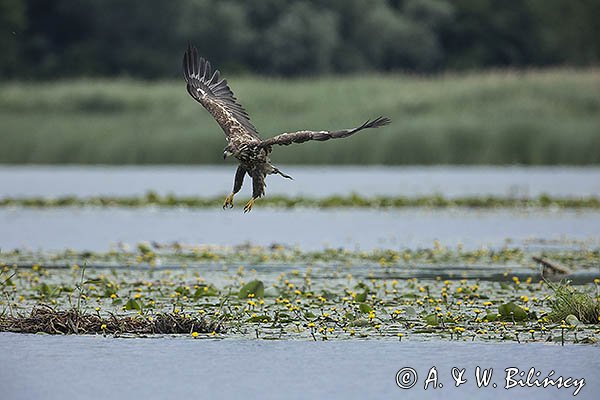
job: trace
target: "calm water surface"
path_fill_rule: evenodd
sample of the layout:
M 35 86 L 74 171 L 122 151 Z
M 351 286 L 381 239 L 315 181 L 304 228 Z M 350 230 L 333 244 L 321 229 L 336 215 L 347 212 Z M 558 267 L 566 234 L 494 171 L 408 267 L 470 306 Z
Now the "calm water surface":
M 577 196 L 600 195 L 600 167 L 577 168 L 571 167 L 460 167 L 455 166 L 407 167 L 360 166 L 352 167 L 326 166 L 299 167 L 295 166 L 280 168 L 294 177 L 294 182 L 272 175 L 268 180 L 267 194 L 307 195 L 316 197 L 337 194 L 348 194 L 354 192 L 369 195 L 395 195 L 414 196 L 440 194 L 450 197 L 486 195 L 507 196 L 535 196 L 545 193 L 555 196 Z M 220 166 L 35 166 L 0 166 L 0 197 L 13 196 L 48 196 L 53 197 L 65 195 L 89 196 L 96 195 L 140 195 L 151 189 L 161 194 L 174 193 L 178 195 L 212 196 L 230 193 L 236 166 L 232 164 Z M 242 194 L 251 194 L 250 183 L 247 179 Z
M 600 346 L 593 346 L 498 343 L 494 344 L 436 341 L 430 342 L 359 340 L 325 342 L 248 340 L 194 340 L 190 338 L 157 338 L 119 339 L 98 337 L 0 334 L 0 399 L 132 399 L 196 398 L 253 399 L 337 398 L 346 399 L 387 398 L 507 399 L 516 397 L 532 399 L 573 398 L 574 389 L 504 388 L 504 368 L 518 367 L 526 371 L 533 366 L 544 377 L 554 370 L 554 376 L 585 378 L 586 385 L 576 398 L 595 399 L 600 391 Z M 0 208 L 0 250 L 11 248 L 105 250 L 119 242 L 157 241 L 232 245 L 247 242 L 266 245 L 276 242 L 313 250 L 328 246 L 354 249 L 430 247 L 436 239 L 449 247 L 461 243 L 466 247 L 503 246 L 509 238 L 514 246 L 569 246 L 572 240 L 598 245 L 600 238 L 600 211 L 439 210 L 411 209 L 391 210 L 322 210 L 310 209 L 276 210 L 259 207 L 246 216 L 239 206 L 233 210 L 207 209 L 106 209 L 86 208 L 46 209 Z M 438 193 L 449 197 L 479 195 L 577 196 L 600 195 L 600 168 L 438 167 L 289 167 L 284 170 L 295 177 L 295 181 L 270 178 L 268 193 L 317 196 L 353 193 L 414 196 Z M 151 189 L 163 194 L 214 196 L 229 192 L 235 167 L 231 165 L 220 167 L 94 167 L 0 166 L 0 197 L 12 196 L 115 195 L 140 195 Z M 415 388 L 402 390 L 395 383 L 396 372 L 404 367 L 414 367 L 420 378 Z M 493 382 L 499 386 L 477 389 L 473 375 L 476 367 L 494 368 Z M 435 365 L 444 388 L 423 390 L 425 375 Z M 455 389 L 450 373 L 452 367 L 466 368 L 467 383 Z M 244 194 L 251 191 L 247 181 Z
M 187 210 L 142 208 L 138 209 L 0 209 L 0 248 L 25 247 L 47 249 L 73 248 L 78 249 L 105 250 L 117 242 L 135 243 L 141 241 L 182 241 L 187 243 L 224 244 L 252 243 L 266 245 L 276 242 L 306 248 L 339 247 L 369 249 L 376 247 L 429 247 L 436 239 L 449 246 L 461 243 L 468 247 L 502 246 L 508 238 L 518 245 L 529 240 L 600 240 L 600 212 L 595 211 L 439 210 L 408 209 L 398 210 L 317 210 L 313 209 L 273 210 L 262 208 L 259 203 L 250 215 L 242 215 L 240 206 L 225 212 L 220 209 Z M 536 196 L 544 192 L 556 196 L 600 196 L 600 168 L 545 167 L 541 168 L 507 167 L 327 167 L 295 167 L 285 169 L 297 178 L 293 181 L 270 177 L 267 194 L 322 196 L 353 193 L 412 196 L 438 194 L 450 197 L 486 195 Z M 0 166 L 0 196 L 141 195 L 150 190 L 163 194 L 214 196 L 229 192 L 235 166 L 118 166 Z M 251 190 L 248 183 L 245 194 Z
M 189 244 L 233 245 L 247 243 L 267 246 L 276 243 L 300 247 L 305 250 L 338 247 L 367 250 L 375 248 L 408 248 L 431 247 L 436 239 L 446 246 L 463 245 L 467 248 L 504 246 L 509 238 L 511 246 L 521 246 L 533 241 L 551 241 L 555 244 L 566 246 L 571 240 L 584 241 L 597 245 L 600 239 L 600 211 L 552 211 L 484 210 L 480 211 L 407 209 L 393 210 L 348 209 L 334 210 L 304 209 L 285 210 L 260 208 L 259 204 L 251 213 L 244 215 L 241 208 L 224 211 L 219 208 L 194 210 L 142 208 L 138 209 L 82 208 L 46 209 L 0 208 L 0 248 L 59 249 L 67 248 L 103 251 L 120 242 L 134 244 L 143 241 L 156 241 L 163 244 L 177 241 Z
M 427 399 L 432 398 L 463 399 L 469 398 L 488 399 L 573 399 L 574 388 L 520 388 L 504 389 L 506 368 L 513 367 L 526 371 L 533 367 L 545 378 L 553 369 L 555 378 L 559 376 L 585 379 L 585 385 L 576 399 L 595 399 L 600 389 L 600 347 L 596 346 L 528 344 L 486 344 L 463 342 L 362 341 L 358 340 L 328 342 L 229 340 L 194 340 L 189 338 L 118 339 L 95 336 L 57 336 L 9 334 L 0 334 L 0 385 L 3 399 L 136 399 L 187 399 L 191 398 L 248 399 L 379 399 L 390 398 Z M 395 382 L 396 373 L 403 367 L 413 367 L 419 378 L 413 389 L 400 389 Z M 473 377 L 476 366 L 493 369 L 492 380 L 488 388 L 477 388 Z M 434 365 L 443 388 L 424 390 L 424 379 Z M 465 368 L 466 383 L 456 388 L 451 377 L 451 367 Z

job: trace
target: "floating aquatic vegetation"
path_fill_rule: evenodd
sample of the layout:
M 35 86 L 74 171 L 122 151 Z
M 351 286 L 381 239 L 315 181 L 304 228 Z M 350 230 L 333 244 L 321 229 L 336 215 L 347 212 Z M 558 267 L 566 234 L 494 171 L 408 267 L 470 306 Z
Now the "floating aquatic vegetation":
M 591 209 L 600 209 L 600 198 L 595 196 L 579 197 L 554 197 L 544 194 L 537 197 L 499 197 L 491 196 L 448 198 L 438 195 L 415 197 L 393 196 L 375 196 L 369 197 L 356 194 L 345 196 L 330 196 L 321 198 L 307 197 L 269 196 L 260 200 L 262 206 L 274 208 L 291 208 L 300 207 L 323 208 L 404 208 L 415 207 L 438 208 L 543 208 Z M 5 207 L 11 206 L 45 208 L 56 207 L 139 207 L 157 206 L 159 207 L 218 208 L 222 206 L 222 197 L 184 197 L 171 194 L 162 196 L 154 192 L 149 192 L 143 196 L 118 197 L 108 196 L 82 197 L 66 196 L 54 198 L 40 197 L 6 197 L 0 200 L 0 206 Z M 240 205 L 247 200 L 239 200 Z
M 256 269 L 254 264 L 167 268 L 130 266 L 125 268 L 97 268 L 75 265 L 65 268 L 47 268 L 40 263 L 24 269 L 5 264 L 0 271 L 0 331 L 24 332 L 123 334 L 183 333 L 195 337 L 212 336 L 275 339 L 339 340 L 353 338 L 411 340 L 546 341 L 562 343 L 595 343 L 600 332 L 598 322 L 589 320 L 569 309 L 563 321 L 555 316 L 557 307 L 565 296 L 580 292 L 592 300 L 598 296 L 598 280 L 575 286 L 567 286 L 563 295 L 547 282 L 530 276 L 517 277 L 507 272 L 503 280 L 495 282 L 466 277 L 452 280 L 439 277 L 424 279 L 395 277 L 404 266 L 375 265 L 356 267 L 326 264 L 321 265 Z
M 529 313 L 522 307 L 518 305 L 511 301 L 498 307 L 498 318 L 504 321 L 510 321 L 517 322 L 525 321 L 529 319 L 535 319 L 535 314 Z
M 465 249 L 461 247 L 446 247 L 436 241 L 432 248 L 410 249 L 376 249 L 367 251 L 333 248 L 311 251 L 275 244 L 268 246 L 254 246 L 249 244 L 236 246 L 188 245 L 180 243 L 165 244 L 157 243 L 140 243 L 135 246 L 122 245 L 118 248 L 107 252 L 98 252 L 67 250 L 55 252 L 37 252 L 24 249 L 17 249 L 0 253 L 0 268 L 4 265 L 14 265 L 31 268 L 36 265 L 48 267 L 66 267 L 85 263 L 90 266 L 105 267 L 152 267 L 171 268 L 210 265 L 219 265 L 228 266 L 237 264 L 268 265 L 338 265 L 346 266 L 355 265 L 378 267 L 376 271 L 402 272 L 407 271 L 393 267 L 404 267 L 413 269 L 417 267 L 430 266 L 434 277 L 440 275 L 459 275 L 465 271 L 478 272 L 485 272 L 489 265 L 532 269 L 538 271 L 547 271 L 539 267 L 538 261 L 540 257 L 562 267 L 563 271 L 571 272 L 584 270 L 595 271 L 600 264 L 600 248 L 583 244 L 569 245 L 573 248 L 560 249 L 555 246 L 545 249 L 522 247 L 481 248 Z M 552 275 L 559 277 L 565 276 L 551 269 Z
M 264 285 L 262 281 L 258 280 L 254 280 L 249 282 L 242 287 L 239 292 L 239 298 L 243 299 L 251 297 L 252 298 L 257 297 L 261 298 L 264 297 Z
M 579 323 L 588 324 L 598 324 L 600 321 L 600 301 L 599 303 L 600 294 L 596 292 L 596 299 L 589 294 L 581 291 L 567 284 L 557 284 L 551 286 L 554 291 L 554 297 L 551 303 L 552 310 L 548 317 L 554 322 L 565 321 L 571 325 L 578 325 Z M 600 282 L 596 279 L 596 286 Z

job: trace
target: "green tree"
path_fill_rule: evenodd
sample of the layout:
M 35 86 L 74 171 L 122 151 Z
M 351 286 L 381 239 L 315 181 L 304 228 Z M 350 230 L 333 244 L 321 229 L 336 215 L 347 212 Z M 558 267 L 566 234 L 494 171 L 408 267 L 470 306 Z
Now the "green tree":
M 255 41 L 256 34 L 250 25 L 243 2 L 225 1 L 192 0 L 187 2 L 179 17 L 175 27 L 178 44 L 174 44 L 180 57 L 182 50 L 181 46 L 189 41 L 198 47 L 200 53 L 221 68 L 228 70 L 242 70 L 247 69 L 247 60 L 252 50 L 252 45 Z
M 519 66 L 535 64 L 540 55 L 539 37 L 537 29 L 535 16 L 531 9 L 529 0 L 515 0 L 508 2 L 501 0 L 455 0 L 453 4 L 456 18 L 454 23 L 446 28 L 441 34 L 447 56 L 447 66 L 454 68 L 476 68 L 498 66 Z
M 299 2 L 291 5 L 281 16 L 274 25 L 267 29 L 255 47 L 260 53 L 265 64 L 264 71 L 283 75 L 290 75 L 311 74 L 328 72 L 332 63 L 335 48 L 338 42 L 337 18 L 333 13 L 326 10 L 318 10 L 308 2 Z
M 356 28 L 356 34 L 358 47 L 367 57 L 371 62 L 371 67 L 375 69 L 394 70 L 392 69 L 431 70 L 441 58 L 442 54 L 433 30 L 424 24 L 419 24 L 405 15 L 393 9 L 382 1 L 378 6 L 372 8 L 363 16 L 363 20 Z
M 532 10 L 538 22 L 538 30 L 541 38 L 540 43 L 545 56 L 540 61 L 544 63 L 565 63 L 579 65 L 597 64 L 600 60 L 600 25 L 597 20 L 600 13 L 600 2 L 596 0 L 561 1 L 557 0 L 530 0 Z
M 0 57 L 0 74 L 3 76 L 14 76 L 18 70 L 19 64 L 19 48 L 24 39 L 23 35 L 26 24 L 25 5 L 23 0 L 2 0 L 0 3 L 0 48 L 2 52 L 2 57 Z
M 573 65 L 592 65 L 600 62 L 600 25 L 596 21 L 600 11 L 599 0 L 394 0 L 86 0 L 0 0 L 0 72 L 3 78 L 46 78 L 89 75 L 109 76 L 128 75 L 144 78 L 171 78 L 178 75 L 181 54 L 188 41 L 193 42 L 205 56 L 221 69 L 290 76 L 295 75 L 340 72 L 408 70 L 422 72 L 456 69 L 514 66 Z

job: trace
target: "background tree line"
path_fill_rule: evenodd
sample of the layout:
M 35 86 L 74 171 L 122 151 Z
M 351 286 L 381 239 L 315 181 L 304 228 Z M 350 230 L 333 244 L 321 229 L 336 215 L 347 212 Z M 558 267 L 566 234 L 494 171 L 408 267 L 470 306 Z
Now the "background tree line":
M 203 54 L 226 72 L 249 73 L 289 76 L 400 70 L 428 73 L 447 70 L 558 65 L 595 65 L 600 58 L 600 25 L 596 22 L 600 11 L 600 0 L 376 0 L 127 0 L 0 0 L 0 72 L 3 79 L 38 79 L 79 76 L 130 76 L 144 78 L 172 78 L 178 73 L 181 54 L 188 40 L 197 45 Z

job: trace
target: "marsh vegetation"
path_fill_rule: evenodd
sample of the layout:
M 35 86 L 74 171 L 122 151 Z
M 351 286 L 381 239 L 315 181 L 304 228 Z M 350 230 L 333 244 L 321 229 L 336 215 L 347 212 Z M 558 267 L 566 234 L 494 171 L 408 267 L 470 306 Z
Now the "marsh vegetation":
M 184 333 L 195 337 L 230 337 L 325 340 L 357 337 L 373 339 L 420 340 L 543 341 L 596 343 L 598 332 L 598 280 L 587 274 L 586 283 L 550 283 L 529 258 L 530 253 L 518 249 L 463 251 L 439 246 L 418 251 L 357 253 L 329 250 L 308 254 L 282 247 L 262 248 L 214 249 L 191 247 L 163 247 L 140 244 L 135 252 L 38 254 L 15 251 L 4 255 L 5 264 L 0 279 L 2 293 L 0 327 L 2 331 L 26 332 L 122 334 Z M 572 267 L 593 271 L 599 260 L 599 250 L 548 252 L 544 254 Z M 475 265 L 479 268 L 500 268 L 505 271 L 495 281 L 470 277 L 468 271 L 448 275 L 448 265 Z M 437 277 L 405 278 L 404 270 L 418 277 L 426 265 L 439 268 Z
M 317 164 L 510 164 L 543 165 L 566 164 L 584 165 L 600 162 L 600 102 L 599 97 L 600 75 L 597 69 L 555 69 L 549 70 L 479 72 L 425 77 L 397 74 L 294 79 L 290 80 L 244 76 L 228 77 L 232 88 L 263 136 L 268 137 L 282 132 L 306 129 L 331 129 L 351 127 L 381 114 L 391 117 L 393 124 L 385 129 L 356 136 L 351 140 L 306 144 L 277 149 L 272 158 L 276 163 Z M 182 83 L 169 81 L 99 80 L 0 83 L 0 128 L 3 144 L 0 148 L 0 163 L 163 164 L 214 164 L 222 162 L 223 136 L 213 119 L 189 99 Z
M 452 198 L 446 198 L 440 195 L 416 197 L 394 196 L 379 196 L 367 197 L 356 193 L 346 196 L 329 196 L 321 198 L 296 196 L 292 197 L 280 195 L 270 196 L 260 200 L 260 205 L 272 208 L 319 208 L 328 209 L 351 208 L 460 208 L 489 209 L 498 208 L 505 209 L 509 208 L 522 209 L 600 209 L 600 199 L 595 196 L 565 198 L 542 195 L 533 198 L 519 197 L 480 196 Z M 83 198 L 72 196 L 65 196 L 56 198 L 40 197 L 22 197 L 14 198 L 10 197 L 0 198 L 0 207 L 21 207 L 44 208 L 69 207 L 121 207 L 132 208 L 157 206 L 167 208 L 217 208 L 222 205 L 223 201 L 222 197 L 207 198 L 199 197 L 179 197 L 172 194 L 161 196 L 154 192 L 149 192 L 144 196 L 121 197 L 111 196 L 99 196 Z M 235 199 L 239 204 L 244 204 L 248 199 Z

